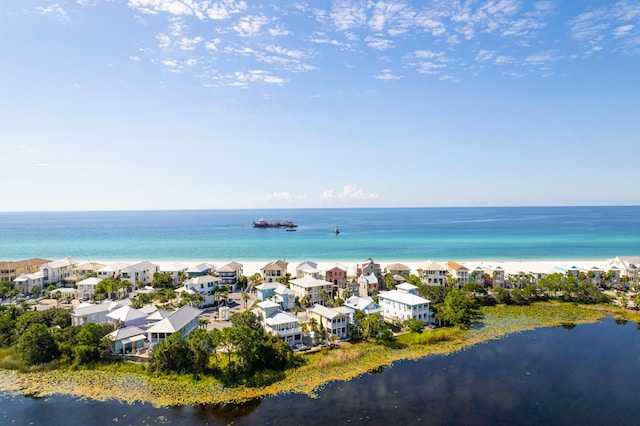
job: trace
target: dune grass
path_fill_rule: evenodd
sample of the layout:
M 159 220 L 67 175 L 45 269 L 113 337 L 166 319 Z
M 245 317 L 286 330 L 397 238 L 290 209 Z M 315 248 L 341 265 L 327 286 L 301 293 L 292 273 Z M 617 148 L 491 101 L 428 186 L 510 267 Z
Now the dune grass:
M 168 375 L 156 376 L 149 374 L 144 365 L 129 363 L 111 363 L 84 370 L 57 370 L 32 373 L 20 373 L 8 370 L 0 370 L 0 388 L 27 395 L 42 396 L 53 394 L 66 394 L 99 400 L 114 399 L 129 402 L 148 402 L 158 406 L 218 403 L 238 403 L 267 396 L 295 392 L 315 397 L 324 384 L 334 381 L 345 381 L 404 359 L 417 359 L 425 356 L 449 354 L 484 341 L 501 338 L 509 334 L 539 327 L 558 326 L 591 322 L 609 315 L 623 316 L 628 314 L 615 307 L 603 305 L 589 306 L 552 302 L 521 306 L 498 306 L 483 308 L 484 319 L 469 330 L 461 330 L 457 328 L 445 328 L 401 335 L 391 344 L 380 344 L 372 342 L 359 342 L 317 352 L 297 355 L 297 366 L 284 372 L 264 372 L 253 381 L 253 385 L 226 387 L 212 377 L 196 378 L 186 375 Z M 10 366 L 15 359 L 11 353 L 0 351 L 0 365 Z

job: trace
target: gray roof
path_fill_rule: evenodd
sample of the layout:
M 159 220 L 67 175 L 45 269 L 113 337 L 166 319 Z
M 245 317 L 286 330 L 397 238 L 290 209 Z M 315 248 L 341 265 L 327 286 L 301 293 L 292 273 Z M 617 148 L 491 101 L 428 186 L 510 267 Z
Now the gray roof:
M 341 316 L 347 316 L 351 313 L 347 308 L 343 307 L 334 308 L 330 308 L 317 304 L 315 304 L 310 310 L 311 313 L 315 313 L 323 317 L 331 319 Z
M 199 309 L 186 305 L 176 311 L 172 312 L 169 316 L 149 327 L 148 332 L 171 333 L 181 330 L 185 326 L 194 319 L 198 317 L 203 311 Z

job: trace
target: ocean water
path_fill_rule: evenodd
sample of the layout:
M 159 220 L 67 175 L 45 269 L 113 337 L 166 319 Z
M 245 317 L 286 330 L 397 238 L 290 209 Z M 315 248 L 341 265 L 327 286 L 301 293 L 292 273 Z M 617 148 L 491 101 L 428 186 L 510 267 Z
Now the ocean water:
M 118 211 L 92 212 L 0 212 L 0 260 L 14 260 L 33 257 L 56 259 L 70 256 L 77 260 L 217 260 L 308 259 L 318 261 L 344 260 L 360 261 L 370 257 L 376 260 L 420 261 L 425 260 L 532 260 L 555 259 L 599 259 L 625 255 L 640 255 L 640 206 L 617 206 L 613 207 L 531 207 L 323 209 L 235 210 Z M 268 220 L 290 220 L 300 225 L 296 232 L 287 232 L 283 229 L 255 229 L 251 223 L 263 217 Z M 333 234 L 335 226 L 342 232 L 338 235 Z

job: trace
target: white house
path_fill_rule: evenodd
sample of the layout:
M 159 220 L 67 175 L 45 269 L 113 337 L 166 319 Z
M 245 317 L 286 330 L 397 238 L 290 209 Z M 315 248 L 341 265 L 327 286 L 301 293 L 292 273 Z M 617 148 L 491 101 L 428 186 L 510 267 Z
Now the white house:
M 160 265 L 159 270 L 160 273 L 167 273 L 171 275 L 174 285 L 180 284 L 180 277 L 182 273 L 186 274 L 188 267 L 187 265 L 179 263 L 172 263 L 168 264 Z
M 95 293 L 96 287 L 102 279 L 94 277 L 90 277 L 81 281 L 77 283 L 78 296 L 82 299 L 88 299 L 92 298 Z
M 618 256 L 610 261 L 608 265 L 617 267 L 620 271 L 620 275 L 628 277 L 629 281 L 637 281 L 640 277 L 640 256 Z
M 108 323 L 116 325 L 116 327 L 141 326 L 145 325 L 148 314 L 142 311 L 133 308 L 129 306 L 123 306 L 114 310 L 113 310 L 106 315 L 107 321 Z
M 469 281 L 469 269 L 457 262 L 453 261 L 447 262 L 448 272 L 452 274 L 453 279 L 460 283 L 465 283 Z
M 189 292 L 197 293 L 202 296 L 202 300 L 199 306 L 212 305 L 215 301 L 215 291 L 219 286 L 221 279 L 210 275 L 201 275 L 188 279 L 184 284 L 182 290 Z
M 335 308 L 331 308 L 316 304 L 309 310 L 310 318 L 314 318 L 318 321 L 318 325 L 324 328 L 328 333 L 336 336 L 340 339 L 346 339 L 347 337 L 348 325 L 351 312 L 350 310 L 343 306 Z
M 97 270 L 97 274 L 98 278 L 103 279 L 108 278 L 112 279 L 120 276 L 122 269 L 126 268 L 128 265 L 127 263 L 117 262 L 119 263 L 114 263 L 103 267 Z
M 319 279 L 308 277 L 304 277 L 289 281 L 290 288 L 299 300 L 306 296 L 308 297 L 310 305 L 317 304 L 325 304 L 327 298 L 331 296 L 332 288 L 332 283 Z
M 73 275 L 74 269 L 76 263 L 69 257 L 58 261 L 46 263 L 40 267 L 40 271 L 43 275 L 43 285 L 48 286 L 51 284 L 58 284 L 65 279 Z
M 143 261 L 126 267 L 121 270 L 120 277 L 123 280 L 129 281 L 133 287 L 136 287 L 140 282 L 146 285 L 150 284 L 153 279 L 154 274 L 159 271 L 159 265 L 157 265 L 147 261 Z
M 296 278 L 310 277 L 317 279 L 321 279 L 321 273 L 322 271 L 318 269 L 318 264 L 314 262 L 310 261 L 305 261 L 296 266 Z
M 394 290 L 382 292 L 378 295 L 382 313 L 385 319 L 403 321 L 412 318 L 418 319 L 425 323 L 429 323 L 430 313 L 429 307 L 430 301 L 417 295 L 417 286 L 405 283 L 397 286 Z
M 302 330 L 298 318 L 280 309 L 280 305 L 270 300 L 266 300 L 259 303 L 254 311 L 256 315 L 259 319 L 265 331 L 266 332 L 280 337 L 291 346 L 302 343 Z
M 96 262 L 87 261 L 83 263 L 77 264 L 74 269 L 74 274 L 80 278 L 78 279 L 82 279 L 87 275 L 97 273 L 98 270 L 106 266 L 106 265 Z
M 419 277 L 424 284 L 431 285 L 445 285 L 446 283 L 447 268 L 439 263 L 428 261 L 418 264 L 418 271 Z
M 88 323 L 104 324 L 108 322 L 107 315 L 110 312 L 123 306 L 130 306 L 131 302 L 128 298 L 118 302 L 107 301 L 98 304 L 86 303 L 82 303 L 74 308 L 71 314 L 72 325 L 77 326 L 82 326 Z
M 31 294 L 35 286 L 38 286 L 42 291 L 44 284 L 44 275 L 40 272 L 25 274 L 24 272 L 12 281 L 20 293 L 27 294 Z
M 345 301 L 344 306 L 350 311 L 352 320 L 353 314 L 356 310 L 360 310 L 366 315 L 370 315 L 376 313 L 382 313 L 382 309 L 371 297 L 367 297 L 351 296 Z
M 216 271 L 215 265 L 207 263 L 201 263 L 196 265 L 191 266 L 186 269 L 186 273 L 188 278 L 192 278 L 198 276 L 203 276 Z
M 202 312 L 200 309 L 185 305 L 165 318 L 150 326 L 146 331 L 150 346 L 154 346 L 167 337 L 175 332 L 180 332 L 183 338 L 195 330 L 199 324 L 199 317 Z

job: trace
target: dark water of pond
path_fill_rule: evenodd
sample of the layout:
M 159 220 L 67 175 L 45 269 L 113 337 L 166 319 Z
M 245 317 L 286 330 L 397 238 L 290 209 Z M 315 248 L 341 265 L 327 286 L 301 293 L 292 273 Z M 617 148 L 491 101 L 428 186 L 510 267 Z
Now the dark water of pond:
M 502 340 L 488 342 L 449 356 L 430 357 L 415 361 L 405 361 L 348 382 L 331 383 L 321 390 L 317 399 L 299 395 L 272 397 L 239 406 L 218 406 L 155 408 L 149 405 L 86 401 L 63 396 L 56 396 L 38 399 L 0 394 L 0 424 L 70 425 L 141 424 L 215 425 L 219 424 L 276 425 L 299 425 L 356 424 L 367 425 L 412 424 L 446 425 L 454 424 L 477 425 L 634 425 L 640 423 L 640 331 L 635 323 L 620 323 L 608 318 L 593 324 L 580 325 L 572 329 L 545 328 L 512 335 Z

